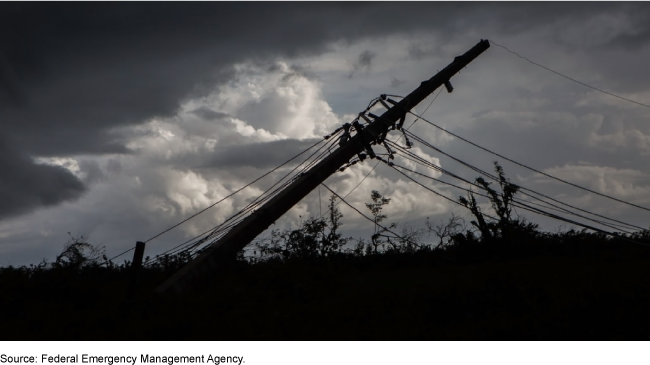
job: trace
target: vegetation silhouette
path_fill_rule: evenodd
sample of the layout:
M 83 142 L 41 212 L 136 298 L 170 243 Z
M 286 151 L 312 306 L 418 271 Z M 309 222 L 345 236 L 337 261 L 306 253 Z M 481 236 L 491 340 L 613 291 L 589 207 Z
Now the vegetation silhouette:
M 54 261 L 29 266 L 0 268 L 0 285 L 3 295 L 0 320 L 5 340 L 482 340 L 486 339 L 605 340 L 650 340 L 650 275 L 646 275 L 650 257 L 650 248 L 630 243 L 629 239 L 650 245 L 649 231 L 613 236 L 573 229 L 551 233 L 540 231 L 538 225 L 513 215 L 512 202 L 519 189 L 506 178 L 503 169 L 495 162 L 498 188 L 478 177 L 475 182 L 485 190 L 495 219 L 486 219 L 473 192 L 459 199 L 473 217 L 469 225 L 457 214 L 435 223 L 428 219 L 422 228 L 388 222 L 385 210 L 391 199 L 374 190 L 366 206 L 375 224 L 371 238 L 344 237 L 344 217 L 336 207 L 336 197 L 331 196 L 325 216 L 306 218 L 297 229 L 277 230 L 252 245 L 252 255 L 241 254 L 220 269 L 213 280 L 182 296 L 161 296 L 154 293 L 154 288 L 192 259 L 188 253 L 146 259 L 140 278 L 135 301 L 125 301 L 125 290 L 130 280 L 130 262 L 116 263 L 107 260 L 104 247 L 91 244 L 86 236 L 73 234 Z

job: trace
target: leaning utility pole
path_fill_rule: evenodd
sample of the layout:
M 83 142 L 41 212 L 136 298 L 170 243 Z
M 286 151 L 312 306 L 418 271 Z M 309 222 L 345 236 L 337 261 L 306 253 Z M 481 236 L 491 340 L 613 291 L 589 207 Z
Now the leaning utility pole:
M 341 146 L 317 164 L 295 181 L 233 228 L 219 240 L 215 242 L 156 289 L 160 293 L 172 292 L 183 293 L 198 281 L 216 270 L 223 259 L 231 258 L 291 208 L 356 155 L 366 151 L 374 158 L 370 145 L 382 140 L 390 129 L 400 129 L 406 114 L 440 86 L 444 85 L 450 93 L 453 89 L 449 79 L 491 46 L 487 40 L 482 40 L 463 55 L 455 57 L 454 61 L 430 79 L 421 83 L 421 85 L 398 103 L 391 101 L 395 105 L 378 117 L 369 115 L 375 119 L 364 128 L 357 123 L 353 125 L 358 133 L 346 141 L 342 139 Z M 349 123 L 346 127 L 346 136 L 350 127 Z

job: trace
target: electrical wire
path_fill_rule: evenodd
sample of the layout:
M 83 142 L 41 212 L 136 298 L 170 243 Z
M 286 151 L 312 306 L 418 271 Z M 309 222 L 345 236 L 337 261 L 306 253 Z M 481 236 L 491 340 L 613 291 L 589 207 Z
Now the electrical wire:
M 650 247 L 650 244 L 648 244 L 631 239 L 625 236 L 610 232 L 604 230 L 575 221 L 550 213 L 544 211 L 540 209 L 531 207 L 520 203 L 516 204 L 516 203 L 512 205 L 519 205 L 519 208 L 526 210 L 558 220 L 559 220 L 576 225 L 613 237 L 622 239 L 626 241 L 647 247 Z
M 484 190 L 484 187 L 469 181 L 457 175 L 439 167 L 414 154 L 407 150 L 402 150 L 401 152 L 408 154 L 399 156 L 413 162 L 440 172 L 462 181 L 470 185 L 478 188 Z M 576 213 L 547 202 L 535 197 L 532 197 L 552 206 L 550 207 L 533 202 L 528 201 L 515 198 L 514 199 L 545 208 L 574 215 L 614 229 L 625 231 L 625 233 L 633 233 L 626 230 L 620 225 L 607 223 L 580 215 Z M 390 166 L 395 166 L 410 172 L 447 185 L 490 199 L 490 197 L 469 190 L 445 181 L 443 181 L 396 164 L 392 162 L 383 161 Z M 620 222 L 626 225 L 639 228 L 629 224 L 622 222 Z M 526 188 L 518 186 L 521 190 Z M 611 218 L 603 217 L 612 220 Z
M 650 211 L 650 208 L 645 207 L 625 201 L 581 186 L 556 177 L 543 172 L 518 162 L 490 150 L 455 134 L 427 120 L 426 118 L 419 116 L 422 120 L 427 123 L 459 139 L 478 148 L 508 161 L 517 165 L 555 180 L 572 186 L 591 193 L 631 206 L 648 211 Z M 418 115 L 412 112 L 408 112 L 416 116 Z
M 119 257 L 135 249 L 135 247 L 133 247 L 129 249 L 109 259 L 108 262 L 112 262 L 114 259 Z
M 428 145 L 435 150 L 447 156 L 477 172 L 499 183 L 500 182 L 498 178 L 478 168 L 452 156 L 437 148 L 429 145 L 426 141 L 422 140 L 426 146 Z M 607 223 L 583 216 L 552 204 L 532 195 L 524 193 L 527 196 L 558 208 L 570 214 L 601 224 L 610 228 L 621 229 L 621 226 Z M 636 226 L 607 217 L 572 206 L 566 203 L 560 202 L 562 204 L 581 211 L 612 221 L 620 223 L 626 226 L 643 230 L 643 228 Z M 429 163 L 426 165 L 439 171 L 447 174 L 479 188 L 483 188 L 476 184 L 470 182 Z M 526 188 L 522 186 L 517 187 L 521 190 L 525 190 L 530 191 L 541 196 L 547 197 L 549 199 L 556 200 L 545 195 Z M 426 162 L 426 160 L 420 158 L 414 155 L 414 156 L 419 158 L 421 162 Z
M 628 102 L 633 103 L 645 107 L 650 108 L 650 105 L 646 104 L 626 98 L 590 85 L 560 73 L 547 67 L 533 61 L 528 58 L 521 55 L 513 51 L 502 45 L 498 44 L 490 39 L 490 43 L 502 48 L 507 51 L 527 61 L 532 64 L 542 68 L 555 74 L 581 85 L 592 89 Z
M 523 194 L 537 200 L 542 201 L 544 200 L 526 193 L 527 191 L 576 210 L 618 223 L 628 227 L 644 231 L 645 229 L 641 227 L 608 217 L 577 207 L 571 205 L 525 187 L 517 185 L 522 193 Z M 451 155 L 432 145 L 425 140 L 409 132 L 407 132 L 413 139 L 434 150 L 473 170 L 474 171 L 491 179 L 499 183 L 499 179 L 495 176 L 486 172 Z M 584 217 L 573 212 L 569 213 L 596 222 L 600 222 L 590 218 Z M 555 204 L 544 202 L 558 208 Z M 604 224 L 611 228 L 615 228 L 610 225 Z
M 379 160 L 373 167 L 356 186 L 345 195 L 344 198 L 346 198 L 363 183 L 376 168 L 379 164 Z M 422 113 L 423 115 L 428 110 L 440 94 L 442 90 L 442 88 L 440 88 L 440 89 Z M 405 129 L 407 130 L 412 127 L 419 118 L 417 118 Z M 388 95 L 387 96 L 397 97 L 401 98 L 405 98 L 403 96 L 386 94 Z M 402 138 L 401 134 L 398 139 L 398 141 Z
M 424 115 L 429 108 L 438 97 L 441 93 L 443 89 L 444 88 L 440 87 L 438 92 L 434 97 L 427 107 L 424 110 L 421 114 Z M 420 118 L 418 116 L 406 129 L 407 132 Z
M 650 247 L 648 244 L 631 239 L 625 236 L 610 232 L 579 222 L 547 212 L 538 208 L 531 207 L 518 200 L 514 199 L 512 201 L 512 206 L 551 218 L 573 224 L 585 228 L 613 237 L 622 239 L 626 241 L 648 247 Z M 480 194 L 467 189 L 462 188 L 446 182 L 438 180 L 434 178 L 395 164 L 390 164 L 386 161 L 383 161 L 388 165 L 413 182 L 433 193 L 462 206 L 463 205 L 427 187 L 413 178 L 398 170 L 396 167 L 399 167 L 408 171 L 415 173 L 424 177 L 444 183 L 469 192 L 473 194 L 489 198 L 485 195 Z M 483 216 L 497 221 L 499 220 L 484 213 L 479 213 Z M 552 238 L 554 237 L 550 236 L 548 237 Z
M 323 183 L 321 183 L 324 187 L 337 197 L 344 203 L 366 219 L 375 224 L 384 230 L 394 235 L 401 240 L 408 242 L 414 245 L 419 247 L 420 245 L 406 238 L 401 236 L 367 216 L 346 201 L 339 195 Z
M 600 224 L 607 227 L 620 230 L 625 233 L 632 234 L 632 232 L 626 231 L 619 226 L 614 225 L 604 222 L 583 216 L 565 209 L 561 210 L 548 207 L 535 203 L 536 202 L 523 201 L 517 198 L 513 198 L 512 202 L 523 202 L 535 205 L 541 206 L 541 207 L 566 213 Z M 478 193 L 462 187 L 429 176 L 407 168 L 393 163 L 386 163 L 392 167 L 399 167 L 399 168 L 432 180 L 451 186 L 469 193 L 487 198 L 491 200 L 492 198 L 486 195 Z M 484 187 L 474 183 L 470 183 L 471 185 L 485 191 Z M 443 172 L 452 176 L 458 179 L 457 175 L 448 173 L 445 169 Z M 467 180 L 460 178 L 462 181 L 467 182 Z M 439 195 L 436 191 L 431 191 Z M 451 200 L 457 204 L 459 204 L 458 202 Z M 446 197 L 445 197 L 445 199 L 452 200 Z M 407 176 L 399 171 L 403 175 Z
M 405 167 L 393 164 L 391 165 L 387 163 L 386 164 L 394 169 L 399 173 L 420 186 L 429 191 L 451 202 L 464 207 L 464 205 L 459 202 L 444 195 L 420 183 L 401 171 L 396 168 L 397 167 L 401 168 L 410 172 L 416 172 Z M 422 174 L 417 173 L 420 175 L 445 184 L 467 191 L 471 191 L 470 190 L 462 188 L 458 186 Z M 471 193 L 476 194 L 481 196 L 488 197 L 479 193 L 473 192 Z M 491 217 L 495 220 L 496 218 Z
M 143 242 L 146 243 L 164 234 L 186 222 L 204 212 L 236 194 L 246 188 L 270 174 L 274 172 L 295 159 L 300 156 L 324 141 L 324 139 L 321 139 L 313 145 L 280 165 L 264 174 L 246 185 L 238 189 L 232 193 L 220 200 L 207 207 L 187 218 Z
M 403 156 L 402 157 L 436 170 L 461 180 L 471 185 L 481 188 L 482 187 L 470 182 L 431 163 L 393 143 L 393 147 L 401 150 L 401 152 L 411 156 L 413 158 L 410 158 Z M 549 204 L 560 209 L 551 208 L 532 202 L 528 202 L 529 204 L 538 205 L 548 209 L 560 211 L 580 217 L 614 229 L 625 231 L 627 233 L 632 233 L 626 230 L 620 225 L 614 224 L 610 224 L 597 220 L 586 217 L 557 206 L 551 203 L 546 202 L 536 197 L 531 196 L 532 198 L 537 199 L 547 204 Z M 464 162 L 431 145 L 417 136 L 409 132 L 408 133 L 412 138 L 445 155 L 481 174 L 488 177 L 498 182 L 500 181 L 494 176 L 486 172 Z M 642 230 L 645 230 L 643 228 L 603 216 L 560 202 L 575 209 L 579 210 L 613 221 L 620 223 L 626 226 Z M 521 189 L 528 190 L 534 193 L 546 197 L 545 195 L 533 191 L 524 187 L 520 187 Z M 447 184 L 450 184 L 443 181 L 435 179 L 434 180 Z M 419 174 L 420 173 L 410 170 L 409 171 Z M 556 199 L 548 197 L 546 198 L 554 200 Z M 421 174 L 419 175 L 426 176 Z
M 199 246 L 214 237 L 219 236 L 210 243 L 211 244 L 222 237 L 230 229 L 246 218 L 241 216 L 251 211 L 256 207 L 270 199 L 296 180 L 301 174 L 323 158 L 329 152 L 332 145 L 336 143 L 336 139 L 332 138 L 329 143 L 324 144 L 279 180 L 244 208 L 234 215 L 230 217 L 219 225 L 208 230 L 156 256 L 158 258 L 147 262 L 152 265 L 166 255 L 172 255 L 187 250 L 198 250 Z M 306 165 L 295 175 L 277 187 L 277 185 L 287 178 L 326 146 L 329 147 Z M 334 137 L 340 133 L 342 129 L 338 129 L 326 138 Z M 209 235 L 199 240 L 199 238 L 208 233 Z M 233 222 L 229 222 L 238 217 L 242 217 Z M 314 147 L 314 145 L 307 150 L 303 151 L 303 153 Z

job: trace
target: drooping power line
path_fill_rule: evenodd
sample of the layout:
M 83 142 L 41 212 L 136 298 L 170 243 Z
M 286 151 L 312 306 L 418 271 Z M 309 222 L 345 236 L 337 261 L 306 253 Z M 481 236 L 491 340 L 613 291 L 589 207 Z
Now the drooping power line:
M 412 112 L 408 112 L 418 117 L 425 122 L 463 141 L 489 153 L 522 167 L 555 180 L 572 186 L 591 193 L 631 206 L 648 211 L 650 211 L 650 208 L 645 207 L 616 198 L 564 180 L 538 170 L 499 154 L 455 134 L 437 125 L 423 117 Z
M 565 75 L 547 67 L 533 61 L 528 58 L 521 55 L 513 51 L 502 45 L 498 44 L 490 39 L 490 43 L 503 49 L 527 61 L 532 64 L 542 68 L 555 74 L 562 77 L 586 87 L 617 98 L 625 101 L 639 105 L 645 107 L 650 108 L 650 105 L 639 102 L 604 90 L 590 85 Z
M 146 243 L 166 233 L 201 214 L 220 203 L 231 197 L 265 177 L 281 168 L 300 156 L 322 143 L 328 138 L 337 134 L 341 131 L 339 129 L 325 138 L 318 141 L 309 147 L 283 163 L 242 187 L 236 190 L 227 196 L 185 219 L 161 232 L 145 241 L 144 242 Z M 181 246 L 186 245 L 207 233 L 212 232 L 207 238 L 210 238 L 221 231 L 217 230 L 229 221 L 247 211 L 251 210 L 261 197 L 283 180 L 297 168 L 303 163 L 301 163 L 294 168 L 289 174 L 277 182 L 263 194 L 248 205 L 248 206 L 238 213 L 231 217 L 220 225 L 209 230 L 171 249 L 166 251 L 166 253 L 176 250 Z M 135 248 L 131 248 L 111 258 L 109 262 L 133 250 Z M 306 159 L 308 159 L 328 144 L 325 144 L 313 154 Z M 229 225 L 227 228 L 231 228 L 233 225 Z
M 579 226 L 613 237 L 622 239 L 629 242 L 649 247 L 650 245 L 630 238 L 623 235 L 623 236 L 595 227 L 551 213 L 545 211 L 541 209 L 529 206 L 518 199 L 513 199 L 512 206 L 551 218 Z M 444 183 L 465 191 L 481 196 L 490 198 L 482 194 L 470 191 L 470 190 L 456 186 L 423 174 L 418 173 L 415 171 L 384 161 L 388 165 L 410 180 L 423 188 L 457 204 L 461 205 L 461 204 L 427 187 L 411 177 L 400 171 L 395 167 L 400 167 L 400 168 L 427 178 L 433 180 Z M 612 228 L 616 228 L 598 221 L 586 217 L 580 216 L 581 217 Z M 494 220 L 498 220 L 497 218 L 481 213 L 481 215 Z M 475 184 L 471 184 L 477 187 L 484 190 L 484 188 Z
M 376 168 L 379 165 L 380 161 L 378 161 L 373 167 L 356 186 L 347 193 L 344 197 L 345 198 L 346 198 L 363 183 Z M 427 106 L 422 113 L 423 116 L 426 112 L 431 106 L 433 104 L 440 94 L 442 90 L 442 86 L 438 92 Z M 417 122 L 419 118 L 416 118 L 406 129 L 407 131 Z M 389 95 L 387 96 L 392 96 L 404 98 L 402 96 L 394 95 Z M 402 135 L 400 135 L 397 141 L 402 138 Z
M 570 208 L 618 223 L 622 224 L 629 227 L 640 230 L 645 230 L 644 228 L 637 226 L 611 218 L 577 207 L 571 205 L 553 198 L 546 195 L 525 187 L 519 186 L 521 193 L 532 198 L 543 202 L 557 208 L 564 209 L 546 201 L 536 196 L 526 193 L 526 191 Z M 418 136 L 408 133 L 413 139 L 434 150 L 449 157 L 455 161 L 492 180 L 499 182 L 497 177 L 478 168 L 443 151 L 439 148 L 432 145 Z M 442 169 L 434 166 L 434 169 L 439 169 L 438 171 L 449 174 Z M 458 178 L 457 176 L 451 175 L 453 177 Z M 575 213 L 569 213 L 571 214 L 578 215 Z M 591 218 L 586 218 L 594 221 Z M 471 183 L 469 184 L 476 185 Z
M 418 244 L 404 237 L 399 235 L 393 231 L 377 222 L 364 214 L 359 210 L 346 201 L 339 195 L 322 182 L 321 186 L 322 185 L 334 195 L 339 198 L 342 202 L 366 219 L 375 224 L 384 230 L 392 234 L 403 241 L 408 242 L 414 245 L 419 246 Z
M 158 255 L 156 259 L 150 261 L 146 264 L 151 265 L 166 255 L 170 255 L 184 251 L 198 250 L 201 245 L 209 240 L 215 241 L 224 235 L 233 227 L 245 219 L 245 215 L 261 204 L 272 198 L 298 178 L 307 170 L 325 156 L 336 142 L 336 138 L 331 138 L 337 136 L 341 131 L 340 127 L 339 129 L 327 136 L 326 139 L 331 139 L 329 143 L 324 144 L 291 170 L 283 177 L 279 179 L 270 187 L 259 196 L 238 212 L 230 217 L 220 224 Z M 295 156 L 292 160 L 298 157 L 311 149 L 323 141 L 321 141 Z M 311 158 L 320 152 L 322 149 L 326 149 L 313 159 Z M 267 175 L 267 173 L 251 183 L 251 184 Z M 303 165 L 301 170 L 294 174 L 294 172 Z M 277 167 L 276 170 L 291 160 L 289 160 L 282 165 Z
M 246 188 L 270 174 L 274 172 L 292 161 L 296 158 L 305 153 L 319 144 L 323 142 L 323 140 L 320 140 L 305 150 L 273 169 L 264 174 L 251 182 L 240 188 L 235 191 L 222 199 L 214 203 L 200 211 L 185 219 L 174 225 L 154 236 L 143 242 L 146 243 L 162 235 L 195 217 L 215 206 L 225 200 L 231 197 Z

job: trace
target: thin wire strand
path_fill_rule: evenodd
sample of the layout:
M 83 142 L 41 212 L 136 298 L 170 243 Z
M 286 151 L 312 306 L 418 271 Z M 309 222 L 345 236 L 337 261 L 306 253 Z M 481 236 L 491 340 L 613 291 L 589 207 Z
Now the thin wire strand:
M 346 198 L 363 183 L 376 168 L 379 164 L 379 160 L 373 167 L 356 186 L 345 195 L 344 198 Z M 440 94 L 442 90 L 442 88 L 440 88 L 438 92 L 422 113 L 423 114 L 427 113 L 426 112 L 437 98 Z M 412 127 L 419 118 L 417 118 L 405 129 L 407 130 Z M 403 98 L 403 96 L 395 95 L 386 95 L 389 96 L 398 97 Z M 398 142 L 401 138 L 402 136 L 401 134 L 397 140 Z M 337 204 L 335 206 L 339 204 L 337 202 Z
M 395 164 L 391 165 L 387 163 L 386 164 L 402 175 L 429 191 L 451 202 L 464 207 L 461 203 L 455 200 L 433 190 L 418 182 L 403 172 L 397 169 L 396 167 L 415 173 L 415 171 L 409 169 Z M 455 185 L 421 174 L 418 174 L 426 177 L 455 187 L 463 190 L 470 191 L 467 189 L 461 188 Z M 476 194 L 482 196 L 484 195 L 478 194 Z M 472 192 L 475 193 L 477 192 Z
M 421 246 L 420 245 L 414 242 L 399 235 L 386 227 L 385 227 L 364 214 L 356 208 L 343 199 L 343 198 L 323 183 L 320 184 L 324 186 L 324 187 L 337 197 L 344 203 L 366 219 L 380 227 L 386 231 L 391 233 L 401 240 L 406 241 L 417 246 Z
M 513 206 L 525 210 L 569 223 L 573 224 L 613 237 L 622 239 L 629 242 L 648 247 L 650 247 L 648 244 L 631 239 L 625 236 L 610 232 L 582 223 L 544 211 L 538 208 L 531 207 L 516 200 L 513 200 Z M 462 206 L 460 203 L 450 199 L 441 194 L 438 193 L 422 184 L 411 177 L 396 169 L 394 165 L 388 165 L 415 183 L 429 191 Z M 496 218 L 482 213 L 480 214 L 494 220 L 499 220 Z M 474 194 L 481 195 L 474 192 L 470 192 Z M 420 174 L 421 175 L 433 179 L 433 178 Z M 462 189 L 467 191 L 467 189 Z
M 523 200 L 515 198 L 513 198 L 513 202 L 523 202 L 535 205 L 541 206 L 545 208 L 553 210 L 560 211 L 566 214 L 570 214 L 602 225 L 611 228 L 620 230 L 625 233 L 632 234 L 633 232 L 626 231 L 619 226 L 612 225 L 607 223 L 583 216 L 565 209 L 564 210 L 556 209 L 540 205 L 536 203 Z M 393 163 L 391 166 L 389 163 L 389 166 L 394 167 L 398 167 L 402 169 L 421 176 L 459 189 L 485 198 L 491 199 L 489 196 L 475 192 L 465 188 L 432 177 L 407 168 Z M 469 183 L 473 186 L 482 190 L 486 190 L 484 187 L 474 183 Z M 459 177 L 453 174 L 449 175 L 458 179 Z M 460 178 L 463 182 L 467 182 L 467 180 Z M 449 174 L 447 171 L 442 172 L 448 174 Z M 454 201 L 456 204 L 460 204 L 458 202 Z M 449 200 L 451 199 L 444 197 Z M 434 191 L 434 193 L 439 194 Z
M 217 226 L 210 229 L 156 256 L 156 259 L 148 261 L 149 265 L 159 261 L 166 255 L 170 255 L 195 249 L 197 250 L 202 244 L 216 236 L 220 236 L 209 244 L 213 243 L 221 237 L 237 224 L 246 218 L 241 216 L 251 211 L 258 205 L 263 203 L 279 193 L 283 189 L 294 181 L 306 170 L 318 161 L 322 159 L 324 155 L 329 152 L 329 148 L 318 156 L 292 177 L 276 188 L 275 187 L 297 170 L 301 166 L 311 159 L 314 155 L 327 146 L 331 147 L 336 141 L 335 137 L 330 142 L 323 145 L 314 152 L 259 196 L 251 202 L 244 208 Z M 341 130 L 337 130 L 328 137 L 334 137 L 339 134 Z M 234 222 L 228 223 L 237 217 L 241 217 Z M 207 234 L 208 235 L 200 239 L 199 238 Z M 274 187 L 276 189 L 271 191 Z
M 591 226 L 575 221 L 550 213 L 544 211 L 540 209 L 531 207 L 524 204 L 519 203 L 519 208 L 526 210 L 558 220 L 564 221 L 568 223 L 574 224 L 609 236 L 622 239 L 626 241 L 647 247 L 650 247 L 650 244 L 648 244 L 634 240 L 624 235 L 619 235 L 615 233 L 610 232 Z
M 119 257 L 135 249 L 135 247 L 133 247 L 119 254 L 108 260 L 110 262 L 112 262 L 114 259 Z
M 645 230 L 644 228 L 595 213 L 571 205 L 567 203 L 562 202 L 543 194 L 519 185 L 516 185 L 521 189 L 523 194 L 540 201 L 551 205 L 558 208 L 563 209 L 551 203 L 545 201 L 540 198 L 531 195 L 524 192 L 527 191 L 551 200 L 571 208 L 605 219 L 633 228 L 641 230 Z M 450 155 L 417 136 L 412 134 L 409 131 L 409 134 L 413 139 L 434 150 L 447 156 L 478 173 L 487 177 L 497 182 L 500 182 L 497 177 L 482 170 L 455 157 Z M 612 225 L 598 221 L 591 218 L 585 217 L 574 212 L 568 212 L 568 213 L 602 224 L 611 228 L 620 229 L 612 226 Z M 434 168 L 442 172 L 444 170 L 434 165 Z M 477 185 L 462 179 L 464 181 L 478 187 Z M 452 174 L 453 177 L 460 178 L 458 177 Z
M 518 162 L 490 150 L 455 134 L 429 121 L 425 118 L 420 116 L 423 121 L 455 137 L 478 148 L 522 167 L 558 181 L 597 195 L 631 206 L 648 211 L 650 211 L 650 208 L 645 207 L 625 201 L 581 186 L 556 177 L 543 172 Z M 414 112 L 408 112 L 410 113 L 417 116 Z
M 441 93 L 443 89 L 444 88 L 440 87 L 438 92 L 434 97 L 427 107 L 421 114 L 424 115 L 429 108 L 438 97 Z M 407 132 L 420 118 L 418 116 L 406 129 Z M 399 141 L 399 137 L 398 140 L 396 141 Z M 401 134 L 400 137 L 401 139 Z
M 641 227 L 611 218 L 573 206 L 567 203 L 562 202 L 546 195 L 527 188 L 522 186 L 518 186 L 521 188 L 523 194 L 532 198 L 557 207 L 556 205 L 546 202 L 540 198 L 526 193 L 525 191 L 527 191 L 568 207 L 592 215 L 628 226 L 628 227 L 638 229 L 643 231 L 645 229 Z M 471 169 L 476 172 L 489 178 L 497 182 L 500 180 L 495 176 L 484 171 L 455 157 L 448 154 L 415 135 L 411 135 L 411 138 L 436 151 L 447 156 Z M 585 217 L 586 219 L 595 220 Z
M 324 139 L 322 139 L 310 147 L 305 150 L 301 152 L 297 155 L 286 161 L 277 167 L 264 174 L 253 181 L 235 191 L 222 199 L 198 212 L 165 230 L 149 239 L 143 242 L 146 243 L 164 234 L 186 222 L 229 198 L 263 178 L 279 169 L 293 160 L 316 146 L 324 141 Z
M 639 105 L 645 107 L 650 108 L 650 105 L 646 104 L 626 98 L 590 85 L 560 73 L 547 67 L 533 61 L 511 50 L 506 47 L 495 42 L 490 40 L 490 43 L 502 48 L 507 51 L 527 61 L 532 64 L 542 68 L 555 74 L 562 77 L 586 87 L 617 98 L 625 101 Z

